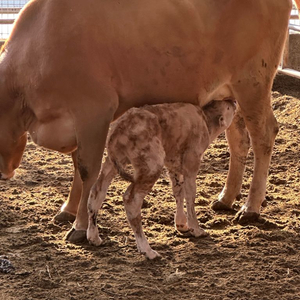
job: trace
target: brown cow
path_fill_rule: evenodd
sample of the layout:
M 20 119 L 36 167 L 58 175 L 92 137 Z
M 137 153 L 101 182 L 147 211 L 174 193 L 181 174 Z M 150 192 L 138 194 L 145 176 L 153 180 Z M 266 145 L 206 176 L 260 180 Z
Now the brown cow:
M 90 243 L 99 246 L 101 242 L 96 225 L 97 213 L 105 198 L 107 190 L 118 170 L 120 175 L 132 182 L 123 197 L 128 220 L 134 232 L 138 249 L 141 253 L 145 253 L 148 258 L 153 259 L 159 254 L 151 248 L 143 232 L 141 221 L 141 209 L 144 198 L 149 192 L 160 175 L 165 164 L 168 169 L 177 206 L 175 217 L 175 225 L 177 230 L 184 232 L 188 231 L 195 237 L 207 235 L 205 231 L 199 227 L 194 206 L 194 202 L 196 195 L 196 179 L 203 154 L 211 142 L 231 124 L 235 110 L 234 101 L 223 101 L 213 101 L 202 108 L 187 103 L 163 104 L 130 109 L 114 124 L 107 140 L 107 150 L 108 154 L 97 181 L 91 190 L 88 202 L 89 223 L 87 237 Z M 124 170 L 124 166 L 129 163 L 133 165 L 134 171 L 134 178 Z M 184 199 L 186 199 L 187 217 L 184 212 Z
M 231 156 L 228 179 L 219 199 L 214 205 L 215 209 L 229 208 L 240 191 L 245 163 L 251 139 L 254 155 L 254 172 L 248 198 L 240 213 L 241 220 L 258 216 L 265 194 L 268 169 L 273 146 L 278 127 L 271 108 L 270 90 L 282 54 L 292 4 L 291 0 L 159 0 L 84 0 L 32 0 L 22 10 L 7 41 L 0 54 L 0 167 L 2 179 L 11 177 L 18 166 L 26 144 L 26 132 L 30 133 L 34 142 L 41 146 L 66 153 L 73 153 L 75 174 L 70 196 L 57 219 L 65 219 L 76 215 L 76 219 L 67 239 L 76 242 L 85 238 L 88 224 L 87 203 L 89 192 L 99 173 L 102 155 L 110 122 L 125 112 L 128 108 L 141 105 L 183 101 L 203 106 L 213 99 L 236 99 L 239 104 L 240 110 L 227 133 Z

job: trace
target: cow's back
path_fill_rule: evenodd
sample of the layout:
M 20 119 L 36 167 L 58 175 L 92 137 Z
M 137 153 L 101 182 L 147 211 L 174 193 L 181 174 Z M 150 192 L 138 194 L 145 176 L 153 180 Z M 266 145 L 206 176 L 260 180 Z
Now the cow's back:
M 110 1 L 80 0 L 33 0 L 22 12 L 6 45 L 7 53 L 5 58 L 11 66 L 17 87 L 31 96 L 29 101 L 38 101 L 35 93 L 44 93 L 51 85 L 52 90 L 60 90 L 70 85 L 90 88 L 94 85 L 101 85 L 115 90 L 119 98 L 119 109 L 115 116 L 120 114 L 130 106 L 137 106 L 147 102 L 155 103 L 179 101 L 204 104 L 212 99 L 233 96 L 230 84 L 233 78 L 243 77 L 242 70 L 251 60 L 257 60 L 257 64 L 267 64 L 267 68 L 276 69 L 277 65 L 268 65 L 269 61 L 273 64 L 273 56 L 277 57 L 282 47 L 282 43 L 278 36 L 286 33 L 280 32 L 287 21 L 291 0 L 276 1 L 272 0 L 230 0 L 226 1 L 208 0 L 161 1 L 151 0 Z

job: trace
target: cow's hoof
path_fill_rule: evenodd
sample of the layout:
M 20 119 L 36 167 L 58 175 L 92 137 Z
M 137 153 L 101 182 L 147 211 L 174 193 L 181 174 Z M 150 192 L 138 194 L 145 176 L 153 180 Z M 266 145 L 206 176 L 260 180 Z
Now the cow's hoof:
M 56 215 L 54 216 L 53 221 L 58 224 L 66 223 L 69 222 L 73 223 L 75 221 L 76 217 L 76 216 L 67 212 L 62 211 L 60 212 Z
M 237 214 L 233 221 L 235 223 L 237 223 L 241 225 L 245 225 L 250 223 L 257 222 L 259 219 L 260 214 L 255 212 L 246 212 L 242 210 L 240 210 Z
M 87 241 L 86 232 L 86 230 L 77 230 L 73 228 L 66 234 L 65 238 L 68 242 L 75 243 L 73 244 L 83 243 Z
M 218 200 L 217 200 L 213 202 L 211 206 L 211 208 L 215 211 L 232 211 L 233 209 L 222 202 Z

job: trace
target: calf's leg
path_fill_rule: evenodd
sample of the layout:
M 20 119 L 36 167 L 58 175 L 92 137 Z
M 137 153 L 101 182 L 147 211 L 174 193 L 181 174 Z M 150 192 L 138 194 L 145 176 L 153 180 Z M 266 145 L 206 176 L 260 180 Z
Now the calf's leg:
M 149 259 L 153 259 L 159 256 L 159 254 L 151 248 L 143 231 L 142 224 L 141 209 L 144 197 L 150 192 L 157 179 L 158 179 L 162 171 L 164 164 L 164 158 L 165 156 L 163 148 L 160 142 L 157 143 L 155 138 L 148 143 L 150 149 L 146 156 L 141 148 L 140 156 L 130 159 L 135 172 L 134 181 L 127 189 L 123 197 L 126 212 L 128 221 L 134 233 L 137 245 L 138 251 L 145 254 Z
M 117 171 L 114 166 L 110 159 L 107 157 L 103 165 L 99 176 L 96 182 L 91 189 L 88 201 L 88 223 L 87 238 L 91 245 L 99 246 L 102 241 L 99 235 L 97 227 L 97 215 L 98 211 L 102 205 L 106 195 L 108 187 L 113 179 L 117 173 Z
M 176 202 L 176 211 L 174 220 L 175 222 L 175 228 L 180 232 L 187 232 L 188 230 L 187 219 L 186 215 L 184 211 L 184 197 L 185 199 L 183 183 L 184 185 L 183 175 L 169 171 L 169 176 L 171 180 L 172 184 L 173 194 L 175 198 Z
M 196 179 L 200 164 L 201 157 L 203 153 L 198 144 L 193 145 L 192 140 L 189 146 L 185 151 L 183 156 L 182 167 L 182 171 L 184 176 L 183 183 L 184 193 L 186 202 L 187 214 L 187 223 L 188 231 L 195 237 L 205 236 L 209 235 L 201 228 L 200 229 L 195 210 L 196 185 Z
M 142 224 L 141 209 L 144 197 L 150 192 L 153 186 L 159 175 L 151 181 L 146 182 L 144 181 L 139 183 L 138 178 L 135 183 L 130 184 L 130 185 L 126 191 L 123 198 L 126 212 L 128 221 L 134 233 L 137 245 L 138 251 L 141 253 L 145 254 L 147 258 L 152 259 L 161 256 L 151 248 L 142 228 Z
M 200 228 L 199 224 L 195 210 L 195 206 L 196 186 L 196 175 L 198 174 L 189 174 L 184 176 L 184 191 L 186 200 L 187 214 L 187 223 L 188 229 L 193 236 L 197 237 L 206 236 L 208 235 L 206 231 L 204 229 Z

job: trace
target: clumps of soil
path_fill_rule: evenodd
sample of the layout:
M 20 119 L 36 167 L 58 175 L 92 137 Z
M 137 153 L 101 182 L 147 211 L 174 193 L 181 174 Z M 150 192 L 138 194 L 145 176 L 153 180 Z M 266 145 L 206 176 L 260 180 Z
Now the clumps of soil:
M 276 139 L 267 186 L 266 207 L 262 208 L 261 218 L 255 223 L 242 226 L 234 222 L 235 212 L 214 212 L 210 207 L 212 201 L 216 200 L 225 182 L 228 168 L 229 156 L 227 143 L 223 134 L 207 151 L 197 178 L 196 210 L 200 224 L 209 233 L 208 237 L 198 239 L 184 237 L 177 233 L 173 224 L 175 205 L 167 173 L 164 172 L 146 199 L 142 210 L 144 229 L 152 247 L 162 255 L 161 260 L 149 261 L 137 252 L 134 238 L 126 219 L 122 196 L 128 184 L 116 176 L 109 190 L 106 202 L 98 217 L 99 233 L 104 242 L 100 247 L 93 247 L 87 244 L 73 245 L 66 242 L 63 237 L 71 227 L 71 223 L 58 226 L 51 220 L 68 196 L 73 174 L 71 158 L 63 155 L 40 148 L 29 141 L 22 163 L 15 178 L 10 181 L 0 183 L 0 253 L 4 268 L 12 271 L 0 274 L 0 299 L 12 300 L 51 299 L 85 300 L 104 299 L 150 299 L 154 300 L 187 299 L 226 300 L 232 299 L 247 300 L 257 299 L 266 300 L 299 300 L 300 274 L 300 117 L 300 84 L 298 80 L 278 75 L 273 86 L 273 106 L 280 130 Z M 250 150 L 246 168 L 241 196 L 234 204 L 234 210 L 238 211 L 246 199 L 253 172 L 253 154 Z

